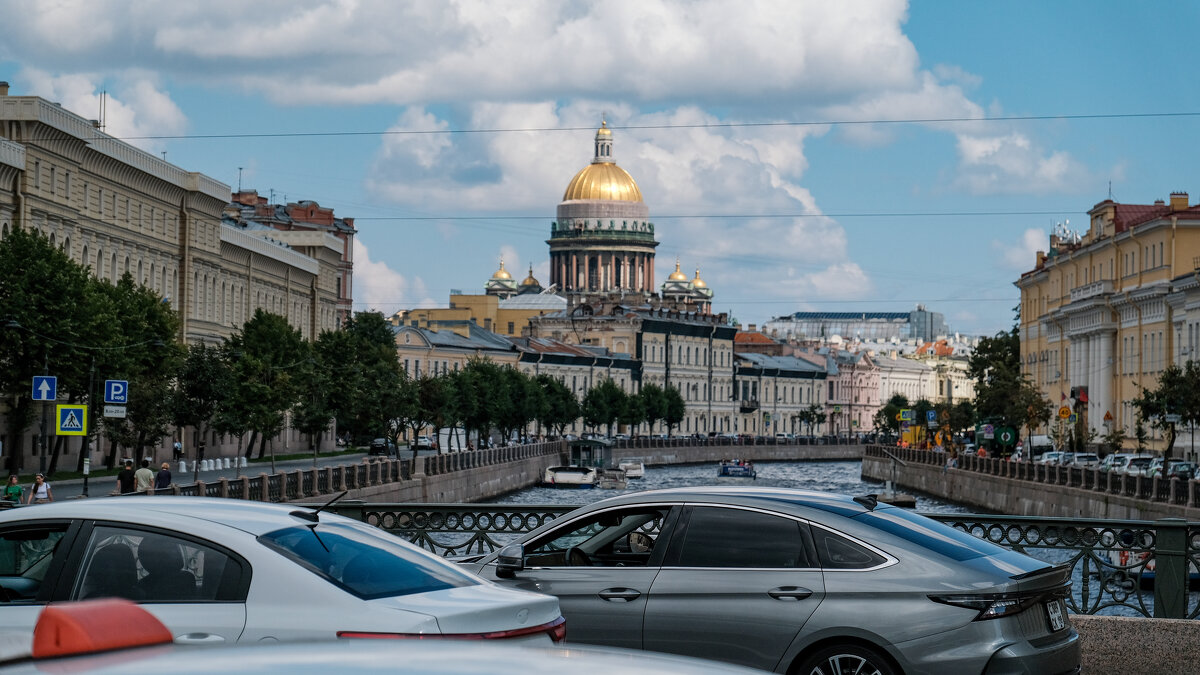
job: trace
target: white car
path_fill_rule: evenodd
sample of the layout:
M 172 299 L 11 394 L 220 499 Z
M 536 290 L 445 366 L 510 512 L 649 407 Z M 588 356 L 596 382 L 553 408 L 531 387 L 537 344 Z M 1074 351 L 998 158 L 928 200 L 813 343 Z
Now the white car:
M 1129 458 L 1125 466 L 1124 470 L 1126 474 L 1136 476 L 1140 475 L 1145 476 L 1154 458 L 1151 456 L 1135 456 Z
M 1098 467 L 1100 463 L 1100 459 L 1098 455 L 1093 453 L 1075 453 L 1071 461 L 1071 465 L 1087 468 L 1093 468 Z
M 168 627 L 177 643 L 196 644 L 373 637 L 457 636 L 471 638 L 509 637 L 548 644 L 562 639 L 565 629 L 555 597 L 502 587 L 484 580 L 443 559 L 369 525 L 305 506 L 206 498 L 140 496 L 94 500 L 70 500 L 0 511 L 0 585 L 4 606 L 0 613 L 0 631 L 32 631 L 41 609 L 49 603 L 117 596 L 138 602 Z

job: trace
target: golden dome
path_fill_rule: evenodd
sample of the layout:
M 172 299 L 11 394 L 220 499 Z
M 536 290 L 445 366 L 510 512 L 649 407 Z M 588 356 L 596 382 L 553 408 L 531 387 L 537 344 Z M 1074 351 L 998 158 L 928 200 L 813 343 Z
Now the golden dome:
M 529 272 L 528 276 L 523 280 L 521 285 L 526 286 L 540 286 L 540 284 L 534 277 L 532 273 L 532 267 L 530 264 Z
M 494 279 L 511 279 L 512 277 L 510 273 L 505 269 L 503 259 L 500 259 L 500 267 L 498 271 L 491 277 Z
M 696 271 L 696 275 L 692 282 L 693 286 L 697 288 L 705 288 L 706 284 L 700 277 L 699 273 L 699 269 L 697 267 Z
M 668 280 L 673 281 L 688 281 L 686 274 L 681 272 L 680 268 L 680 264 L 677 259 L 675 271 L 669 275 Z
M 600 129 L 598 129 L 597 134 L 599 136 L 611 136 L 611 130 L 607 128 L 606 121 L 602 119 L 602 124 Z
M 594 163 L 585 167 L 575 175 L 567 187 L 562 201 L 579 200 L 606 200 L 642 202 L 642 196 L 636 181 L 623 169 L 613 163 Z

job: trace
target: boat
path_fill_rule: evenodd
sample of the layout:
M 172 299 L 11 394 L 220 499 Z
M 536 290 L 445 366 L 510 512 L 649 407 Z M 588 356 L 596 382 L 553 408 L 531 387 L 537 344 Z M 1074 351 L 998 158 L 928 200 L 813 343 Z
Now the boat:
M 756 471 L 752 462 L 749 462 L 738 459 L 731 460 L 722 460 L 719 467 L 718 478 L 748 479 L 752 480 L 756 478 Z
M 639 457 L 622 458 L 618 462 L 618 467 L 624 471 L 627 479 L 640 479 L 644 477 L 645 468 L 643 460 Z
M 564 488 L 591 488 L 595 487 L 597 476 L 596 468 L 577 466 L 552 466 L 545 470 L 542 483 L 545 487 Z
M 595 486 L 600 489 L 617 489 L 622 490 L 627 488 L 627 478 L 626 473 L 623 469 L 617 468 L 599 470 Z

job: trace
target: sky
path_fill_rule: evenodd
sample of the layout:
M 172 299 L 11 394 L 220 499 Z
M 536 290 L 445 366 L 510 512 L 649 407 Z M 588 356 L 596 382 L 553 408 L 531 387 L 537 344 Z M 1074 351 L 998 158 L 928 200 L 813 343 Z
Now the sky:
M 1118 202 L 1148 204 L 1182 190 L 1200 202 L 1200 163 L 1189 161 L 1200 118 L 1194 39 L 1200 4 L 1102 1 L 920 2 L 877 1 L 463 0 L 210 0 L 200 3 L 99 0 L 0 0 L 0 75 L 14 95 L 38 95 L 91 119 L 99 116 L 101 92 L 105 92 L 105 130 L 184 168 L 283 201 L 313 200 L 356 222 L 354 308 L 383 311 L 447 305 L 450 291 L 480 292 L 501 261 L 520 280 L 529 269 L 546 285 L 550 226 L 567 184 L 592 158 L 594 132 L 603 118 L 613 128 L 614 159 L 637 180 L 659 239 L 656 267 L 659 285 L 679 262 L 690 277 L 697 269 L 714 293 L 714 308 L 750 325 L 798 311 L 899 312 L 921 305 L 944 314 L 952 332 L 986 336 L 1012 327 L 1020 294 L 1012 283 L 1033 264 L 1056 222 L 1086 229 L 1088 209 L 1110 196 Z

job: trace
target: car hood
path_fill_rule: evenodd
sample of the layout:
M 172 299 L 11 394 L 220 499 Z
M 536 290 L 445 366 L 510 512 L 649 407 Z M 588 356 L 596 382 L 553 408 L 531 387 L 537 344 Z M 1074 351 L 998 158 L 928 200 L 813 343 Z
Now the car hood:
M 425 614 L 434 618 L 442 634 L 476 633 L 527 628 L 552 622 L 561 615 L 557 598 L 552 596 L 506 588 L 490 583 L 370 600 L 372 606 Z

